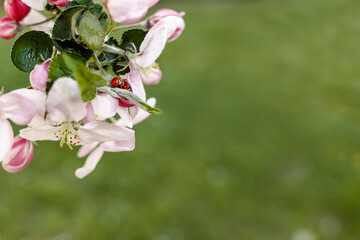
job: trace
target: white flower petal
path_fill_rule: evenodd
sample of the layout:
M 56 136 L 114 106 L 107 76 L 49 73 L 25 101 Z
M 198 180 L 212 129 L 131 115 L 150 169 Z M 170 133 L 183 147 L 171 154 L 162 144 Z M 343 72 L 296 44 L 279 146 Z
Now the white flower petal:
M 144 86 L 139 73 L 135 65 L 134 61 L 131 61 L 131 69 L 128 75 L 128 79 L 133 91 L 133 93 L 139 97 L 144 101 L 146 100 L 146 94 Z
M 127 108 L 119 107 L 117 112 L 121 118 L 122 122 L 123 120 L 124 126 L 126 126 L 130 128 L 132 128 L 133 127 L 132 118 L 130 114 L 129 113 L 129 108 Z M 120 126 L 119 124 L 118 126 Z
M 70 78 L 65 77 L 57 79 L 49 92 L 47 101 L 46 102 L 46 109 L 48 113 L 48 118 L 52 121 L 57 123 L 61 123 L 67 121 L 74 121 L 78 122 L 86 116 L 86 104 L 81 100 L 80 90 L 76 81 Z
M 14 137 L 12 128 L 10 124 L 7 120 L 4 120 L 0 119 L 0 163 L 4 158 L 11 150 L 13 143 Z
M 20 0 L 27 5 L 32 8 L 40 11 L 44 10 L 47 3 L 47 0 Z
M 78 134 L 80 139 L 83 144 L 91 143 L 96 141 L 101 142 L 113 141 L 126 140 L 130 139 L 134 136 L 134 132 L 133 130 L 111 124 L 110 123 L 93 121 L 79 127 Z
M 54 134 L 54 133 L 60 129 L 60 127 L 53 127 L 50 125 L 42 125 L 44 126 L 34 127 L 35 128 L 30 127 L 20 130 L 20 137 L 21 137 L 28 140 L 33 142 L 35 141 L 39 141 L 50 140 L 54 141 L 58 140 Z
M 89 155 L 83 167 L 76 170 L 75 174 L 76 176 L 77 177 L 81 179 L 88 175 L 89 174 L 93 171 L 103 155 L 104 151 L 99 147 L 98 147 Z
M 38 23 L 43 21 L 46 20 L 46 17 L 37 11 L 33 9 L 32 9 L 29 14 L 25 17 L 21 23 L 24 25 L 28 25 Z M 51 30 L 52 30 L 54 25 L 54 21 L 49 21 L 42 24 L 31 27 L 32 30 L 43 31 L 48 34 L 51 35 Z
M 134 125 L 135 125 L 141 122 L 150 116 L 151 114 L 144 110 L 140 109 L 139 110 L 138 112 L 132 121 Z M 156 103 L 156 99 L 154 98 L 150 98 L 147 102 L 151 107 L 155 107 Z
M 132 24 L 142 19 L 146 14 L 149 8 L 153 2 L 155 0 L 107 0 L 107 8 L 108 8 L 111 15 L 116 22 L 124 24 Z
M 106 94 L 98 94 L 95 99 L 94 98 L 91 102 L 93 108 L 93 112 L 96 116 L 96 120 L 97 119 L 103 120 L 115 116 L 117 108 L 118 108 L 119 104 L 118 100 Z
M 77 154 L 77 157 L 80 158 L 84 157 L 90 153 L 99 143 L 100 142 L 92 142 L 94 143 L 90 143 L 85 145 L 80 148 Z
M 109 152 L 114 152 L 129 151 L 133 151 L 135 147 L 135 136 L 133 136 L 133 138 L 129 140 L 119 141 L 112 141 L 101 144 L 100 146 L 104 151 Z

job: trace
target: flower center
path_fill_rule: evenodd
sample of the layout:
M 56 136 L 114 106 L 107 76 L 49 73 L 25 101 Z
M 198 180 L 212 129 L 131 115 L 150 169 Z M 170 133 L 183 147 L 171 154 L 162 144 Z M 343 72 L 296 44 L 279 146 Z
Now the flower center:
M 59 139 L 60 141 L 59 147 L 61 147 L 62 148 L 65 143 L 71 150 L 73 150 L 73 146 L 80 144 L 80 140 L 78 139 L 77 130 L 77 126 L 76 128 L 77 123 L 75 122 L 63 122 L 59 128 L 54 132 L 55 137 Z

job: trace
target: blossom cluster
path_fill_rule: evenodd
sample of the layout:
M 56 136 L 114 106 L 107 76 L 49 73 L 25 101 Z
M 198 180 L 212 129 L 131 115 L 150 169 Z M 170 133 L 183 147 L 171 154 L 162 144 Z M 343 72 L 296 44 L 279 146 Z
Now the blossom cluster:
M 83 178 L 93 171 L 105 152 L 132 151 L 135 147 L 135 134 L 132 128 L 152 114 L 163 114 L 155 107 L 156 99 L 146 97 L 145 85 L 157 84 L 162 77 L 162 73 L 156 61 L 167 43 L 176 40 L 185 28 L 184 13 L 168 9 L 161 9 L 144 19 L 149 9 L 160 0 L 5 0 L 4 7 L 7 16 L 0 20 L 0 38 L 12 39 L 28 27 L 33 30 L 26 32 L 15 41 L 11 55 L 12 63 L 20 70 L 29 73 L 29 81 L 31 86 L 5 93 L 3 87 L 0 93 L 0 161 L 5 170 L 12 173 L 21 171 L 32 161 L 35 141 L 58 141 L 60 147 L 66 146 L 71 149 L 80 146 L 77 157 L 87 157 L 84 165 L 74 173 L 79 178 Z M 15 124 L 25 126 L 15 137 L 10 120 Z M 113 37 L 116 31 L 122 31 L 120 40 Z

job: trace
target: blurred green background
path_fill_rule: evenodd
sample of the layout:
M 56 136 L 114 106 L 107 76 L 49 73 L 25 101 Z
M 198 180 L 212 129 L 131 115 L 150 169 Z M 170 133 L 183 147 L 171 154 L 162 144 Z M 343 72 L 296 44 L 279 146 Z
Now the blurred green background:
M 148 95 L 158 98 L 158 106 L 167 114 L 163 117 L 152 117 L 135 127 L 137 140 L 136 150 L 128 153 L 106 154 L 94 172 L 83 180 L 75 179 L 74 170 L 83 164 L 84 159 L 76 159 L 76 151 L 58 148 L 58 143 L 41 142 L 37 147 L 33 161 L 25 171 L 17 174 L 0 173 L 0 240 L 35 239 L 72 240 L 78 239 L 159 240 L 319 240 L 326 239 L 351 240 L 360 239 L 360 48 L 360 0 L 302 0 L 202 1 L 174 1 L 164 0 L 149 13 L 163 7 L 186 11 L 187 28 L 180 39 L 169 44 L 159 61 L 165 75 L 160 85 L 148 87 Z M 7 91 L 28 85 L 27 76 L 14 68 L 10 61 L 10 48 L 13 41 L 0 40 L 0 85 L 5 85 Z

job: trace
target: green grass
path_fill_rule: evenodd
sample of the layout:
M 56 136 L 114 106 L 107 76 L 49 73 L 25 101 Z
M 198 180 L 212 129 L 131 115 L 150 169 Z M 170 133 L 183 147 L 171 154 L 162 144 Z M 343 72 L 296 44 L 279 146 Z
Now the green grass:
M 360 15 L 360 2 L 355 0 L 258 0 L 227 3 L 164 1 L 160 6 L 186 11 L 187 29 L 178 41 L 169 44 L 159 61 L 165 75 L 160 85 L 148 87 L 148 95 L 158 98 L 158 106 L 166 113 L 164 117 L 154 116 L 136 127 L 137 146 L 134 152 L 105 155 L 94 173 L 83 180 L 75 179 L 74 172 L 84 161 L 75 157 L 77 152 L 58 148 L 56 143 L 38 143 L 32 164 L 20 174 L 0 173 L 0 239 L 67 239 L 203 240 L 277 240 L 281 239 L 300 240 L 328 239 L 353 240 L 360 238 Z M 19 72 L 9 62 L 10 42 L 1 41 L 0 85 L 5 85 L 7 90 L 28 86 L 27 75 Z

